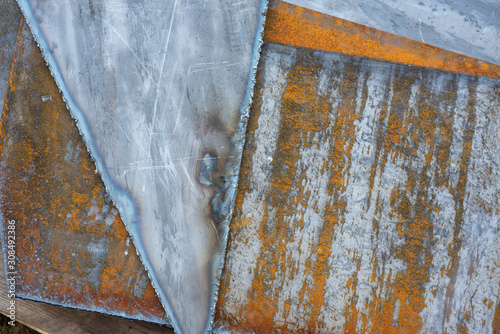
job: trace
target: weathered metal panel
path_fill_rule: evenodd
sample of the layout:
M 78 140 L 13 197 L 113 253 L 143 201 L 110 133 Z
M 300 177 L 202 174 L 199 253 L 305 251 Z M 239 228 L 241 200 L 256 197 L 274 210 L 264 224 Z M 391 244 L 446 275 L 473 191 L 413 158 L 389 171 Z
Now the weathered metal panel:
M 5 257 L 15 250 L 14 263 L 7 262 L 6 271 L 10 273 L 6 277 L 16 276 L 15 296 L 71 307 L 166 324 L 168 320 L 154 289 L 129 237 L 119 213 L 109 198 L 76 126 L 65 104 L 27 25 L 23 23 L 20 28 L 15 52 L 10 60 L 12 67 L 1 119 L 0 138 L 1 157 L 0 174 L 0 208 L 2 219 L 2 239 Z M 15 239 L 8 233 L 9 221 L 15 221 Z
M 441 48 L 500 65 L 500 2 L 491 0 L 476 0 L 472 1 L 462 0 L 420 0 L 416 1 L 408 0 L 287 0 L 287 2 L 326 14 L 357 23 Z
M 498 160 L 494 155 L 498 139 L 498 81 L 278 45 L 269 43 L 264 53 L 241 184 L 216 324 L 231 331 L 350 332 L 487 332 L 499 317 Z M 244 124 L 238 112 L 220 113 L 215 109 L 238 110 L 237 94 L 228 98 L 228 87 L 242 93 L 246 75 L 229 73 L 221 85 L 221 72 L 237 66 L 241 35 L 246 35 L 245 50 L 250 49 L 251 32 L 233 32 L 247 25 L 233 16 L 242 3 L 211 3 L 221 26 L 208 33 L 203 11 L 210 3 L 115 3 L 81 1 L 66 5 L 61 2 L 44 3 L 33 9 L 39 16 L 31 22 L 36 35 L 39 22 L 51 48 L 43 48 L 74 113 L 83 111 L 80 126 L 110 188 L 132 223 L 129 228 L 142 238 L 138 245 L 156 259 L 147 263 L 175 297 L 166 304 L 173 307 L 177 329 L 190 332 L 206 329 L 219 259 L 211 255 L 223 252 L 225 227 L 216 226 L 228 217 L 232 198 L 224 194 L 237 170 L 239 131 Z M 59 221 L 58 225 L 22 225 L 44 237 L 52 250 L 82 254 L 80 262 L 40 251 L 47 245 L 23 243 L 25 267 L 31 267 L 30 258 L 49 259 L 32 268 L 47 279 L 24 271 L 24 287 L 41 287 L 25 295 L 68 305 L 84 305 L 107 313 L 116 306 L 128 316 L 144 276 L 136 276 L 140 283 L 123 280 L 141 266 L 131 252 L 118 218 L 109 227 L 102 213 L 111 211 L 102 184 L 79 190 L 76 178 L 67 192 L 77 191 L 86 201 L 69 204 L 52 196 L 60 193 L 61 183 L 52 182 L 53 187 L 40 187 L 42 195 L 19 190 L 3 203 L 8 212 Z M 498 66 L 276 1 L 270 11 L 266 37 L 269 41 L 496 77 Z M 38 162 L 58 167 L 62 156 L 41 158 L 40 142 L 21 145 L 19 139 L 6 153 L 18 167 L 7 167 L 19 177 L 10 184 L 32 183 L 42 168 L 30 165 Z M 201 35 L 216 35 L 227 37 L 233 61 L 192 62 L 192 49 L 209 42 L 200 40 Z M 150 286 L 141 313 L 160 321 L 165 318 Z M 39 176 L 51 180 L 67 173 L 87 179 L 94 166 L 80 161 L 75 170 Z M 35 127 L 26 110 L 14 121 L 44 138 L 56 138 Z M 116 184 L 134 192 L 134 199 L 141 212 L 126 211 L 130 202 Z M 17 97 L 6 102 L 35 101 L 36 111 L 43 110 L 52 94 L 44 94 L 44 101 Z M 496 62 L 492 45 L 469 54 Z M 137 217 L 157 219 L 155 228 L 133 226 Z M 209 52 L 196 55 L 216 58 L 228 51 L 221 46 Z M 58 217 L 69 205 L 76 215 Z M 82 289 L 70 281 L 83 275 Z M 481 16 L 478 25 L 486 28 L 491 22 Z M 110 264 L 99 274 L 104 256 Z M 107 296 L 116 283 L 120 293 Z M 172 243 L 154 244 L 167 236 Z M 68 151 L 51 145 L 52 153 Z M 19 163 L 24 148 L 29 158 Z M 14 93 L 27 96 L 23 88 Z M 171 225 L 163 226 L 163 216 Z
M 365 58 L 268 43 L 263 48 L 241 170 L 238 194 L 230 234 L 216 317 L 218 328 L 236 332 L 331 332 L 394 333 L 491 332 L 500 296 L 500 246 L 499 242 L 500 188 L 500 80 L 372 60 Z
M 193 1 L 189 0 L 163 1 L 61 1 L 19 0 L 21 7 L 81 132 L 106 186 L 118 208 L 176 330 L 188 332 L 199 332 L 209 328 L 215 301 L 219 271 L 223 261 L 228 218 L 232 209 L 245 117 L 249 102 L 252 82 L 249 77 L 257 58 L 263 19 L 263 1 L 255 0 L 234 1 L 230 0 Z
M 297 6 L 281 1 L 271 1 L 267 15 L 267 23 L 264 39 L 271 42 L 336 52 L 408 64 L 479 75 L 500 78 L 500 66 L 439 48 L 372 28 Z

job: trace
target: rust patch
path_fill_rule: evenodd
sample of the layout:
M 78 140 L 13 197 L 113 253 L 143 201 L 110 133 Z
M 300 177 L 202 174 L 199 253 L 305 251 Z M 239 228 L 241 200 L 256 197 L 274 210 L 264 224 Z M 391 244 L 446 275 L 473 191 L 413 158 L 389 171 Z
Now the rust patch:
M 16 220 L 17 290 L 15 295 L 46 302 L 167 324 L 167 318 L 126 230 L 118 212 L 107 195 L 103 184 L 81 138 L 74 121 L 67 110 L 58 89 L 26 24 L 22 22 L 20 30 L 1 119 L 1 146 L 2 154 L 1 177 L 1 208 L 5 230 L 8 220 Z
M 402 37 L 304 8 L 277 0 L 270 3 L 267 15 L 264 39 L 271 42 L 362 56 L 374 59 L 384 60 L 439 69 L 491 77 L 500 79 L 500 66 Z
M 496 306 L 494 318 L 493 323 L 493 333 L 496 334 L 500 334 L 500 305 L 497 301 L 497 306 Z

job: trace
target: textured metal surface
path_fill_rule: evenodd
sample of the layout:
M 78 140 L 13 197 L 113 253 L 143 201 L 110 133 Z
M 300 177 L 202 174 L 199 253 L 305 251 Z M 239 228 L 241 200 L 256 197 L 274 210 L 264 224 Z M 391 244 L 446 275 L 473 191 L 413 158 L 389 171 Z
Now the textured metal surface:
M 261 57 L 247 140 L 242 162 L 240 182 L 217 309 L 216 322 L 220 329 L 243 332 L 453 333 L 458 332 L 490 333 L 498 310 L 500 277 L 499 219 L 500 215 L 500 158 L 498 154 L 500 139 L 500 80 L 377 61 L 359 57 L 274 44 L 267 41 Z
M 241 154 L 238 144 L 241 139 L 240 129 L 246 120 L 241 118 L 250 102 L 247 87 L 252 83 L 248 78 L 258 53 L 254 53 L 256 31 L 262 30 L 262 8 L 259 0 L 228 1 L 131 1 L 58 1 L 20 0 L 20 4 L 35 37 L 90 151 L 106 186 L 118 208 L 176 330 L 195 333 L 210 328 L 219 272 L 223 259 L 227 227 L 226 219 L 231 213 L 238 164 Z
M 327 15 L 281 1 L 271 1 L 267 16 L 268 24 L 265 31 L 265 40 L 278 43 L 349 54 L 371 58 L 453 71 L 499 78 L 500 74 L 500 66 L 462 55 L 365 26 Z
M 0 98 L 4 98 L 6 91 L 16 42 L 21 18 L 22 16 L 21 12 L 15 1 L 16 0 L 5 0 L 0 3 L 0 79 Z
M 15 54 L 10 61 L 12 68 L 1 119 L 0 146 L 1 151 L 0 186 L 3 231 L 7 231 L 8 221 L 15 220 L 16 234 L 15 246 L 17 263 L 14 269 L 7 267 L 5 271 L 16 272 L 16 296 L 61 305 L 161 323 L 168 323 L 165 313 L 117 211 L 107 195 L 104 186 L 86 149 L 74 121 L 67 110 L 56 85 L 26 24 L 18 26 L 19 32 Z M 6 257 L 6 237 L 4 232 L 3 237 L 4 253 Z
M 473 1 L 463 0 L 400 0 L 396 1 L 392 0 L 288 0 L 287 2 L 384 31 L 441 48 L 500 65 L 500 6 L 500 2 L 493 0 L 477 0 Z

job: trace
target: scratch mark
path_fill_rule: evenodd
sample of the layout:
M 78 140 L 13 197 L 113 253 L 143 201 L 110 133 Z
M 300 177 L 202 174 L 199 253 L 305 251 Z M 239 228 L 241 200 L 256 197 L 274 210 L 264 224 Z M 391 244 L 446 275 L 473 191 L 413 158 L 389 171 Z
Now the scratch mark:
M 422 21 L 419 17 L 419 32 L 421 39 L 423 43 L 426 43 L 423 37 L 423 35 L 421 29 L 421 25 Z
M 160 65 L 159 79 L 157 84 L 155 101 L 154 105 L 153 114 L 153 129 L 156 119 L 156 114 L 158 102 L 160 87 L 163 75 L 163 70 L 165 62 L 172 29 L 174 18 L 175 18 L 176 8 L 178 1 L 176 0 L 174 4 L 172 15 L 170 22 L 169 31 L 167 37 L 166 43 L 165 44 L 163 57 L 161 67 Z
M 215 226 L 213 222 L 213 220 L 211 220 L 212 225 L 216 233 L 219 244 L 220 244 L 220 239 L 217 228 Z
M 196 70 L 192 71 L 190 71 L 190 74 L 198 72 L 205 71 L 209 70 L 216 69 L 224 67 L 228 67 L 237 65 L 244 64 L 244 62 L 236 62 L 238 63 L 233 63 L 222 66 L 218 65 L 218 66 L 209 67 Z
M 124 134 L 129 141 L 129 142 L 133 142 L 132 141 L 125 131 L 116 120 L 112 119 L 113 121 Z
M 112 30 L 122 41 L 132 53 L 151 79 L 156 83 L 156 81 L 152 75 L 141 60 L 140 61 L 140 57 L 137 54 L 127 42 L 118 32 L 113 26 L 104 19 L 102 18 L 98 18 L 102 21 L 108 25 Z

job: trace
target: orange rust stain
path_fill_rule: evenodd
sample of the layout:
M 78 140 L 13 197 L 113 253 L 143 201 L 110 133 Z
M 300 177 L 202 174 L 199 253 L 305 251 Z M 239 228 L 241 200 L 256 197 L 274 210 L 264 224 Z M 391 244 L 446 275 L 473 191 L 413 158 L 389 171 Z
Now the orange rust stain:
M 16 220 L 17 280 L 17 294 L 26 297 L 36 297 L 46 301 L 79 307 L 99 308 L 108 312 L 118 312 L 131 317 L 145 317 L 150 320 L 164 322 L 166 315 L 132 243 L 127 241 L 128 234 L 118 212 L 107 195 L 103 184 L 80 136 L 75 123 L 68 112 L 57 87 L 26 24 L 22 24 L 19 35 L 2 116 L 2 156 L 3 166 L 0 172 L 3 182 L 1 207 L 5 220 Z
M 346 205 L 341 195 L 349 181 L 344 171 L 350 164 L 352 143 L 356 140 L 353 130 L 356 116 L 355 87 L 359 79 L 357 68 L 347 68 L 338 87 L 342 87 L 341 103 L 334 118 L 329 118 L 328 98 L 317 93 L 318 66 L 297 61 L 290 69 L 281 102 L 282 110 L 277 148 L 274 157 L 269 190 L 265 196 L 265 214 L 261 222 L 253 222 L 242 214 L 242 205 L 251 187 L 252 160 L 256 149 L 255 134 L 260 131 L 258 121 L 263 101 L 260 93 L 264 85 L 260 76 L 266 67 L 265 63 L 259 64 L 254 103 L 247 131 L 248 142 L 243 155 L 240 182 L 228 245 L 228 255 L 234 247 L 232 238 L 251 225 L 259 226 L 258 238 L 262 245 L 250 291 L 246 297 L 247 302 L 235 310 L 227 307 L 232 270 L 226 269 L 223 275 L 216 316 L 217 323 L 229 329 L 244 332 L 317 332 L 324 329 L 321 317 L 325 305 L 326 283 L 331 270 L 329 262 L 335 242 L 335 227 L 342 226 Z M 390 202 L 390 219 L 395 221 L 395 230 L 403 245 L 391 245 L 391 253 L 378 258 L 377 243 L 381 221 L 374 218 L 372 270 L 369 280 L 377 286 L 363 309 L 359 311 L 357 294 L 360 255 L 349 254 L 358 266 L 346 284 L 347 293 L 345 305 L 343 332 L 351 333 L 418 333 L 422 327 L 421 313 L 425 307 L 425 288 L 429 280 L 433 254 L 436 244 L 431 216 L 441 214 L 434 197 L 427 192 L 429 188 L 447 188 L 455 203 L 455 223 L 452 241 L 448 251 L 451 260 L 440 278 L 449 277 L 444 314 L 447 321 L 453 300 L 461 243 L 460 235 L 463 218 L 463 204 L 474 130 L 474 98 L 468 99 L 466 121 L 468 125 L 464 128 L 458 182 L 453 183 L 450 177 L 453 114 L 450 107 L 455 107 L 457 86 L 456 78 L 450 80 L 444 90 L 438 93 L 422 84 L 416 76 L 401 75 L 401 68 L 395 68 L 390 85 L 384 93 L 386 102 L 379 113 L 376 131 L 375 161 L 370 171 L 368 202 L 375 201 L 377 210 L 381 210 L 379 196 L 372 198 L 376 175 L 383 174 L 389 159 L 403 169 L 408 179 L 393 189 Z M 498 78 L 500 67 L 470 58 L 274 0 L 270 6 L 266 22 L 265 41 L 350 54 L 434 68 Z M 309 195 L 301 184 L 303 176 L 298 173 L 299 150 L 315 144 L 309 139 L 331 125 L 332 144 L 326 169 L 331 177 L 328 188 L 331 199 L 323 217 L 325 222 L 316 244 L 310 246 L 311 257 L 299 274 L 312 279 L 302 283 L 298 300 L 280 299 L 280 288 L 284 283 L 284 276 L 293 271 L 295 264 L 287 256 L 287 248 L 296 236 L 288 231 L 303 228 L 303 219 L 292 220 L 297 208 L 306 206 Z M 401 260 L 405 268 L 398 272 L 384 269 L 387 258 Z M 293 314 L 300 314 L 300 325 L 296 322 L 277 322 L 277 318 L 293 319 Z M 457 329 L 466 333 L 465 323 L 471 314 L 464 314 Z M 412 98 L 412 87 L 421 84 L 418 96 Z M 497 306 L 493 328 L 498 328 L 498 310 Z M 473 84 L 468 86 L 470 97 L 475 95 Z M 297 303 L 302 305 L 302 314 L 297 309 Z M 417 101 L 415 106 L 409 106 L 411 100 Z
M 496 78 L 500 78 L 500 66 L 429 45 L 358 24 L 277 0 L 271 2 L 267 13 L 264 39 L 271 42 L 349 54 L 371 58 L 452 71 L 485 76 Z
M 340 98 L 340 104 L 335 115 L 335 122 L 332 132 L 327 134 L 332 138 L 333 146 L 330 150 L 329 162 L 330 170 L 330 178 L 328 186 L 328 193 L 332 194 L 333 198 L 326 207 L 324 217 L 325 222 L 319 238 L 318 245 L 322 248 L 322 252 L 317 257 L 317 261 L 312 264 L 314 281 L 310 288 L 311 314 L 308 323 L 308 331 L 315 331 L 323 325 L 318 318 L 324 302 L 323 297 L 326 291 L 326 281 L 329 276 L 329 259 L 332 253 L 333 242 L 335 235 L 334 227 L 343 223 L 343 216 L 347 202 L 339 195 L 345 191 L 346 184 L 345 180 L 351 154 L 351 150 L 356 138 L 354 131 L 354 122 L 360 117 L 354 111 L 356 107 L 355 99 L 358 79 L 356 72 L 359 68 L 352 64 L 346 71 L 339 86 L 345 87 Z M 331 111 L 331 104 L 325 103 L 320 109 L 323 114 L 328 115 Z M 351 316 L 357 317 L 354 304 Z M 355 286 L 349 291 L 354 292 Z
M 496 334 L 500 334 L 500 303 L 497 302 L 493 322 L 492 328 L 493 326 L 493 333 Z
M 425 157 L 425 167 L 420 170 L 411 164 L 405 164 L 408 179 L 405 188 L 394 188 L 390 204 L 395 208 L 394 217 L 398 217 L 399 222 L 397 227 L 400 234 L 406 241 L 404 246 L 396 251 L 397 256 L 403 260 L 407 267 L 405 271 L 396 275 L 395 283 L 387 287 L 391 292 L 385 299 L 395 305 L 397 300 L 400 304 L 397 317 L 393 316 L 394 307 L 382 307 L 384 301 L 376 297 L 370 308 L 374 311 L 372 332 L 409 333 L 419 332 L 421 325 L 420 312 L 425 307 L 424 286 L 428 279 L 428 270 L 433 257 L 427 245 L 432 243 L 433 227 L 429 219 L 433 211 L 439 213 L 438 209 L 433 203 L 433 199 L 427 197 L 427 189 L 432 186 L 438 187 L 447 186 L 454 195 L 457 205 L 462 205 L 464 198 L 465 184 L 461 182 L 453 189 L 446 168 L 450 163 L 450 150 L 452 135 L 452 116 L 446 117 L 435 111 L 439 108 L 429 108 L 426 96 L 431 96 L 424 86 L 421 92 L 424 102 L 420 99 L 415 109 L 419 113 L 411 112 L 405 118 L 405 122 L 395 113 L 389 118 L 387 128 L 398 129 L 394 132 L 388 131 L 385 144 L 377 147 L 377 163 L 373 168 L 384 168 L 389 153 L 396 154 L 411 162 L 418 146 L 424 144 L 429 145 Z M 411 87 L 415 82 L 406 82 L 399 86 L 398 93 L 395 97 L 395 104 L 409 99 L 410 92 L 404 87 Z M 452 105 L 453 101 L 449 93 L 443 92 L 431 105 Z M 432 181 L 428 176 L 432 155 L 436 158 L 435 177 Z M 462 158 L 464 170 L 463 177 L 467 175 L 467 163 L 470 152 L 464 151 Z M 470 145 L 472 137 L 470 133 L 465 137 L 464 146 Z M 449 88 L 449 92 L 456 91 L 457 87 L 452 83 Z M 460 244 L 459 240 L 453 240 L 459 250 Z M 417 198 L 413 202 L 409 200 L 410 197 Z M 386 283 L 391 280 L 382 278 Z M 400 324 L 406 324 L 403 329 Z M 380 116 L 385 117 L 384 111 Z M 372 177 L 376 173 L 372 170 Z
M 347 69 L 339 85 L 344 87 L 337 112 L 332 116 L 330 96 L 317 94 L 320 66 L 310 66 L 297 62 L 290 70 L 287 78 L 286 89 L 282 98 L 281 124 L 273 166 L 269 190 L 266 195 L 265 214 L 261 222 L 252 222 L 260 224 L 259 237 L 263 244 L 248 299 L 248 303 L 235 314 L 225 310 L 227 288 L 230 273 L 225 273 L 221 286 L 216 317 L 217 321 L 238 331 L 272 332 L 278 330 L 282 332 L 291 332 L 286 327 L 276 323 L 279 290 L 269 285 L 277 281 L 287 269 L 294 270 L 294 264 L 287 256 L 287 245 L 295 240 L 288 236 L 288 231 L 301 229 L 304 225 L 303 217 L 295 221 L 295 226 L 290 225 L 290 220 L 299 206 L 306 207 L 310 194 L 306 192 L 301 183 L 303 175 L 298 175 L 297 167 L 301 154 L 300 149 L 317 145 L 314 140 L 314 134 L 321 133 L 324 137 L 331 138 L 332 146 L 327 169 L 330 176 L 328 191 L 335 198 L 325 207 L 324 224 L 317 243 L 313 245 L 312 253 L 316 253 L 316 259 L 307 261 L 306 272 L 299 274 L 312 276 L 312 281 L 302 286 L 298 302 L 309 304 L 308 316 L 302 320 L 307 322 L 307 332 L 316 332 L 323 324 L 318 317 L 324 304 L 326 281 L 329 275 L 329 258 L 332 252 L 332 242 L 335 236 L 334 229 L 340 222 L 346 204 L 339 194 L 345 190 L 346 167 L 349 163 L 350 152 L 355 141 L 354 122 L 360 117 L 353 111 L 357 105 L 355 99 L 358 78 L 355 72 L 360 69 L 354 65 Z M 258 128 L 257 122 L 262 104 L 262 96 L 256 94 L 248 127 L 248 141 L 242 162 L 241 175 L 234 217 L 231 226 L 231 232 L 237 234 L 240 227 L 251 223 L 241 213 L 244 198 L 250 189 L 251 163 L 255 148 L 255 133 Z M 283 303 L 283 318 L 291 316 L 292 305 L 289 299 Z M 255 91 L 259 92 L 262 88 L 259 76 Z M 330 116 L 335 118 L 335 123 L 329 128 Z M 276 210 L 271 217 L 268 212 L 268 207 Z M 354 303 L 351 309 L 355 318 L 356 307 Z M 232 242 L 230 238 L 228 248 L 231 249 Z M 352 293 L 356 290 L 353 284 Z M 266 66 L 261 64 L 260 70 Z
M 273 282 L 276 278 L 276 273 L 284 268 L 293 268 L 293 264 L 286 260 L 286 246 L 291 240 L 287 236 L 288 228 L 303 227 L 304 222 L 299 220 L 296 226 L 288 226 L 288 220 L 293 214 L 299 203 L 305 204 L 305 194 L 301 190 L 296 197 L 290 194 L 290 190 L 301 182 L 296 180 L 297 164 L 300 154 L 298 147 L 312 145 L 302 140 L 307 133 L 314 133 L 327 126 L 328 104 L 325 98 L 316 98 L 314 92 L 317 85 L 315 70 L 302 67 L 298 64 L 290 72 L 287 82 L 287 88 L 284 94 L 283 101 L 282 123 L 286 131 L 281 132 L 277 142 L 276 158 L 273 162 L 273 169 L 277 171 L 272 176 L 271 184 L 263 220 L 260 224 L 259 239 L 263 240 L 263 246 L 256 271 L 256 276 L 252 283 L 252 289 L 249 304 L 240 311 L 240 319 L 246 319 L 238 324 L 238 329 L 243 331 L 250 329 L 262 332 L 269 332 L 276 328 L 273 320 L 276 315 L 277 296 L 266 282 Z M 326 267 L 324 263 L 328 257 L 328 243 L 319 243 L 325 247 L 318 250 L 319 262 L 312 272 L 315 279 L 321 281 L 325 280 Z M 303 286 L 300 297 L 302 301 L 307 288 L 310 295 L 310 300 L 314 302 L 316 307 L 312 306 L 313 320 L 318 307 L 323 304 L 321 282 L 314 288 Z M 242 195 L 238 196 L 234 222 L 241 222 L 247 219 L 240 217 Z M 256 114 L 250 121 L 248 132 L 251 137 L 256 125 L 252 120 L 258 119 Z M 272 217 L 268 217 L 267 206 L 280 208 Z M 240 180 L 240 187 L 244 194 L 248 179 Z M 248 159 L 243 158 L 242 171 L 247 169 Z M 257 95 L 254 107 L 261 104 L 260 97 Z M 288 300 L 284 307 L 286 312 L 291 308 Z M 219 301 L 220 306 L 224 301 L 223 292 Z M 249 139 L 250 147 L 253 139 Z M 314 328 L 314 319 L 311 324 Z
M 361 262 L 362 261 L 358 260 L 357 269 L 353 276 L 347 281 L 346 286 L 351 296 L 354 296 L 354 298 L 351 297 L 345 312 L 345 318 L 346 322 L 344 326 L 344 333 L 356 333 L 357 331 L 356 329 L 359 317 L 364 315 L 359 313 L 357 309 L 357 296 L 356 291 L 358 284 L 358 273 L 360 269 Z

